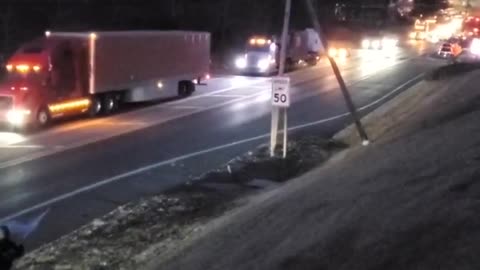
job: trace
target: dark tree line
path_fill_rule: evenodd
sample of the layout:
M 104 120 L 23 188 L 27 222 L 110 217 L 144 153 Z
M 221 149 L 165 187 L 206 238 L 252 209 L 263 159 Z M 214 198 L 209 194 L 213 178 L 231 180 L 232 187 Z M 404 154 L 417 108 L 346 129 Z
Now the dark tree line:
M 283 9 L 284 0 L 0 0 L 0 49 L 3 54 L 8 54 L 20 43 L 39 35 L 43 34 L 45 30 L 79 31 L 120 30 L 152 30 L 173 29 L 196 30 L 212 32 L 214 50 L 221 49 L 243 42 L 247 36 L 253 33 L 279 33 L 282 25 Z M 304 7 L 304 0 L 293 0 L 292 15 L 292 28 L 303 28 L 311 25 Z M 336 3 L 349 0 L 315 0 L 319 18 L 325 21 L 333 20 Z M 384 3 L 386 0 L 355 0 L 354 2 L 367 2 Z
M 35 36 L 43 34 L 46 29 L 70 31 L 109 30 L 128 30 L 143 29 L 147 30 L 172 29 L 201 30 L 212 32 L 214 39 L 214 47 L 228 46 L 244 39 L 246 35 L 253 33 L 274 33 L 280 31 L 283 13 L 283 0 L 277 0 L 111 0 L 1 0 L 0 5 L 1 45 L 0 49 L 5 53 L 11 52 L 18 44 Z M 294 27 L 305 27 L 308 23 L 303 5 L 303 0 L 293 0 L 292 23 Z M 332 1 L 323 1 L 319 6 L 319 13 L 325 18 L 333 14 Z

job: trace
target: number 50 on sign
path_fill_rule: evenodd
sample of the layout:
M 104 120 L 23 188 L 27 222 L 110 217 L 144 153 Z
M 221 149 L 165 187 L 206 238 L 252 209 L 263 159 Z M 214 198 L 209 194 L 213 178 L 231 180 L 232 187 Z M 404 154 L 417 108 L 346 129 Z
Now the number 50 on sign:
M 272 80 L 272 105 L 278 107 L 285 107 L 285 108 L 290 106 L 290 78 L 288 77 L 274 77 Z

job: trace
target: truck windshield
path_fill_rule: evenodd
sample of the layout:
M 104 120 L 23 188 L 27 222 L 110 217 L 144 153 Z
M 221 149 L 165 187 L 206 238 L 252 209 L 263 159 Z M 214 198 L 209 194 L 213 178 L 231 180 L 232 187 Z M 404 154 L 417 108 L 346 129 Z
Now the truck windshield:
M 10 72 L 6 74 L 5 81 L 12 83 L 15 83 L 25 81 L 27 80 L 31 82 L 34 81 L 42 81 L 45 77 L 45 75 L 41 73 L 36 73 L 32 72 L 30 73 L 24 74 L 17 72 Z
M 37 40 L 39 41 L 36 41 L 24 46 L 21 50 L 22 53 L 29 54 L 37 54 L 42 53 L 45 49 L 44 42 L 41 40 Z

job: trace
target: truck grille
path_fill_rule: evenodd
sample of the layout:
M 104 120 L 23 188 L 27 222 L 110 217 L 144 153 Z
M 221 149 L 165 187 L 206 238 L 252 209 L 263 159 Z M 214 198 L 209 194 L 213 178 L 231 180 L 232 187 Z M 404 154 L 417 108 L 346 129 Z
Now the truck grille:
M 259 59 L 258 55 L 247 54 L 247 63 L 251 65 L 255 65 L 259 60 Z
M 9 96 L 0 96 L 0 111 L 7 111 L 11 109 L 12 109 L 13 105 L 13 97 Z

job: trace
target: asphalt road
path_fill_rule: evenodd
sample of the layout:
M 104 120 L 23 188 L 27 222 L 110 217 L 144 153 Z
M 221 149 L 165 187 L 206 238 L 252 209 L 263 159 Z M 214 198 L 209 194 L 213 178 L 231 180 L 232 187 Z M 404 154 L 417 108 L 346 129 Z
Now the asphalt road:
M 126 202 L 157 193 L 186 181 L 191 177 L 214 168 L 268 140 L 270 124 L 270 79 L 225 75 L 215 77 L 205 86 L 199 86 L 198 91 L 191 98 L 147 105 L 118 115 L 92 120 L 81 119 L 60 124 L 40 133 L 25 135 L 4 132 L 0 132 L 0 223 L 15 221 L 30 223 L 36 217 L 49 210 L 40 225 L 26 240 L 27 248 L 32 248 L 63 235 Z M 420 79 L 423 73 L 443 63 L 420 56 L 429 49 L 422 43 L 387 54 L 357 52 L 349 59 L 338 62 L 356 104 L 363 114 L 373 109 Z M 291 73 L 292 83 L 292 105 L 289 111 L 289 124 L 293 135 L 310 134 L 329 136 L 350 122 L 341 92 L 327 62 L 322 62 L 317 67 L 301 69 Z

